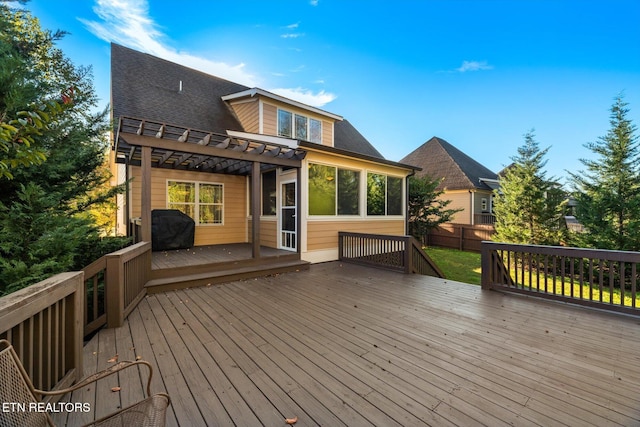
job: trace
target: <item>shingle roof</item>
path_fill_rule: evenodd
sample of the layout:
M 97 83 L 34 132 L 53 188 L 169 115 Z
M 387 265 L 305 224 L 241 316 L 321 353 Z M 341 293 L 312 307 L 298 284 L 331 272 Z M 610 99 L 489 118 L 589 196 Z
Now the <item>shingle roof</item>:
M 165 60 L 112 43 L 111 48 L 111 101 L 114 119 L 124 116 L 151 120 L 224 134 L 226 130 L 245 131 L 229 106 L 220 97 L 250 89 L 246 86 L 235 83 Z M 346 120 L 335 122 L 334 146 L 340 149 L 380 158 L 385 158 Z
M 444 178 L 437 189 L 442 190 L 452 190 L 475 189 L 492 190 L 479 178 L 498 179 L 497 175 L 443 139 L 437 137 L 433 137 L 399 161 L 421 167 L 422 171 L 416 174 L 420 176 L 427 175 L 434 179 Z

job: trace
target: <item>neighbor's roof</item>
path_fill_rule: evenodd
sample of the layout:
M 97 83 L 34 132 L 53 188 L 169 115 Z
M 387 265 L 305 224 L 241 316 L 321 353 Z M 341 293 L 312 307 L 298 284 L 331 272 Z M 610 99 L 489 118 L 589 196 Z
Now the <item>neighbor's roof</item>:
M 450 190 L 479 189 L 491 191 L 491 187 L 486 184 L 482 179 L 497 180 L 497 175 L 443 139 L 437 137 L 433 137 L 404 158 L 400 162 L 420 166 L 423 170 L 416 175 L 420 176 L 427 175 L 434 179 L 443 179 L 438 188 L 440 190 Z
M 111 101 L 114 121 L 123 116 L 151 120 L 224 134 L 227 130 L 244 131 L 242 126 L 223 97 L 252 90 L 251 88 L 235 83 L 147 54 L 136 51 L 116 44 L 111 44 Z M 334 148 L 385 159 L 346 119 L 334 123 Z

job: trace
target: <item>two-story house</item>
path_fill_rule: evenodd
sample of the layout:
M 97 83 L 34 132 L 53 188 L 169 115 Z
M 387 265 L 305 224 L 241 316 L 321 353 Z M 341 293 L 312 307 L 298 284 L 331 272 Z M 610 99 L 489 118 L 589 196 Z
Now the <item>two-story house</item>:
M 112 95 L 112 113 L 114 122 L 113 165 L 119 182 L 129 181 L 128 191 L 121 201 L 119 220 L 121 230 L 126 230 L 131 219 L 139 218 L 143 240 L 151 240 L 151 211 L 155 209 L 178 209 L 195 220 L 195 246 L 251 242 L 255 249 L 264 246 L 298 252 L 303 260 L 318 262 L 338 259 L 338 231 L 364 232 L 399 235 L 406 234 L 406 178 L 420 168 L 385 159 L 349 122 L 339 115 L 295 101 L 261 89 L 247 87 L 146 54 L 114 44 L 111 49 Z
M 422 169 L 416 176 L 428 175 L 431 179 L 441 180 L 436 190 L 444 192 L 441 198 L 452 201 L 447 208 L 461 209 L 452 219 L 451 223 L 476 225 L 483 224 L 493 224 L 494 218 L 492 212 L 493 190 L 499 188 L 498 175 L 487 168 L 443 139 L 437 137 L 433 137 L 403 158 L 400 162 L 414 164 Z

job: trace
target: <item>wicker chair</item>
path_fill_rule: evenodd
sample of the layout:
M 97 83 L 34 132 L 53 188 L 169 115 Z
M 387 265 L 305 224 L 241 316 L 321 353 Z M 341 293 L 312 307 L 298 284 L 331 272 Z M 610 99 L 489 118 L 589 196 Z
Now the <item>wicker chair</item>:
M 53 420 L 47 412 L 33 411 L 28 410 L 29 404 L 37 404 L 41 402 L 40 397 L 47 396 L 61 395 L 71 392 L 129 367 L 142 365 L 149 367 L 149 373 L 146 390 L 147 398 L 129 407 L 122 409 L 115 413 L 87 425 L 92 426 L 165 426 L 166 411 L 171 399 L 167 394 L 159 393 L 152 396 L 150 392 L 150 384 L 153 371 L 151 365 L 146 361 L 120 362 L 103 371 L 87 377 L 69 388 L 53 391 L 42 391 L 35 388 L 11 344 L 6 340 L 0 340 L 0 405 L 6 404 L 14 405 L 19 410 L 13 410 L 9 407 L 0 408 L 0 427 L 7 427 L 54 426 Z M 16 405 L 23 405 L 27 410 L 22 410 Z

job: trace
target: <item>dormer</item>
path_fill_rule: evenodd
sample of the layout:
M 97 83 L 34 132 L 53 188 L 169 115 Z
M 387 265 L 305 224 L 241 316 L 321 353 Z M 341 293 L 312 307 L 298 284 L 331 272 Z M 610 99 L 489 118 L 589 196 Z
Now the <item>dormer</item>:
M 253 88 L 224 96 L 221 99 L 230 105 L 246 132 L 288 138 L 321 144 L 334 148 L 334 123 L 344 119 L 340 116 L 258 88 Z

